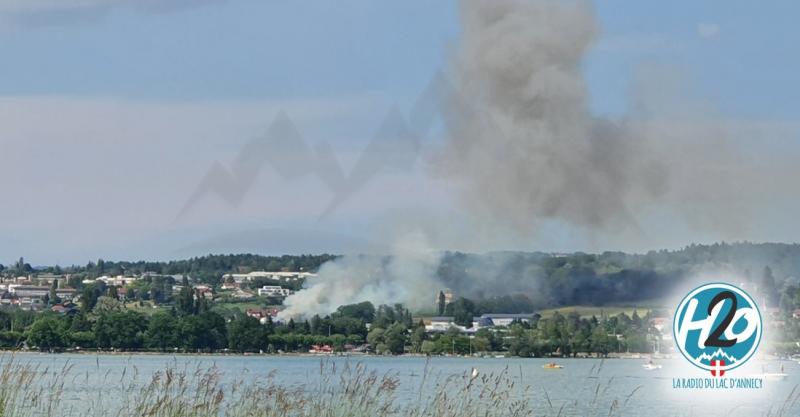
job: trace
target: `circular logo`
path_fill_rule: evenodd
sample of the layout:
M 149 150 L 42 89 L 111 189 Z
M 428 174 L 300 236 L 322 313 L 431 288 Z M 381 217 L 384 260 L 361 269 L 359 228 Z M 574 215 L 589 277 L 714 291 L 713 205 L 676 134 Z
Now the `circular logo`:
M 710 371 L 715 375 L 741 366 L 755 353 L 760 342 L 762 330 L 762 319 L 757 306 L 752 298 L 742 289 L 726 283 L 711 283 L 699 287 L 691 291 L 681 302 L 676 310 L 673 325 L 674 338 L 679 350 L 687 360 L 702 369 Z

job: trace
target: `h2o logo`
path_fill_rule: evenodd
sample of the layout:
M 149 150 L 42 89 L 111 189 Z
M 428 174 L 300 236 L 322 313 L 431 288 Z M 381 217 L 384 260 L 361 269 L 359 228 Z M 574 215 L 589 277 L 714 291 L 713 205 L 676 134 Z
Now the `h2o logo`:
M 724 283 L 710 283 L 694 289 L 683 299 L 676 310 L 673 325 L 674 338 L 678 348 L 685 358 L 701 369 L 712 371 L 712 375 L 719 376 L 745 363 L 756 351 L 760 342 L 762 330 L 762 319 L 757 306 L 752 298 L 740 288 Z

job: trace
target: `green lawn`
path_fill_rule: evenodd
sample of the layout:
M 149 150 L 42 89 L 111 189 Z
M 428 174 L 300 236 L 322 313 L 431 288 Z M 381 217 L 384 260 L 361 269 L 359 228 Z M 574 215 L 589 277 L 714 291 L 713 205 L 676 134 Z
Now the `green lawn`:
M 538 312 L 544 318 L 548 318 L 553 316 L 557 312 L 563 315 L 569 314 L 572 312 L 577 312 L 582 318 L 588 318 L 594 315 L 599 318 L 604 314 L 608 316 L 613 316 L 624 312 L 626 315 L 631 316 L 635 310 L 639 316 L 644 316 L 652 309 L 647 307 L 631 306 L 568 306 L 564 307 L 543 310 Z
M 242 303 L 234 302 L 215 302 L 211 304 L 213 308 L 215 308 L 227 310 L 238 309 L 242 312 L 245 312 L 249 309 L 263 309 L 268 308 L 267 304 L 263 302 L 253 301 L 251 302 L 240 302 Z

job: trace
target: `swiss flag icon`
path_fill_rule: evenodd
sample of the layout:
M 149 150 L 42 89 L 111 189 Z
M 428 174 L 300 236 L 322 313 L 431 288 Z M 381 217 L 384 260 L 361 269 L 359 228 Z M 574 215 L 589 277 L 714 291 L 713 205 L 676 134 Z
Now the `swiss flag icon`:
M 722 368 L 726 365 L 724 360 L 711 360 L 711 375 L 717 377 L 717 376 L 721 377 L 724 376 L 725 372 L 726 371 Z

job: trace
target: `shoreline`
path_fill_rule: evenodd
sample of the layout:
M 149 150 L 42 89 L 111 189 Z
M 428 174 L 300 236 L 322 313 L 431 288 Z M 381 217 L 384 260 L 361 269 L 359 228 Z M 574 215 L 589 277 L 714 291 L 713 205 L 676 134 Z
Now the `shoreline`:
M 8 355 L 12 356 L 19 355 L 76 355 L 99 356 L 215 356 L 238 357 L 262 357 L 266 358 L 281 357 L 316 358 L 428 358 L 433 359 L 437 358 L 458 359 L 513 359 L 536 360 L 547 360 L 551 361 L 591 359 L 596 360 L 612 359 L 629 360 L 668 360 L 674 357 L 670 354 L 643 354 L 639 355 L 633 354 L 628 355 L 624 354 L 610 355 L 606 357 L 583 356 L 569 357 L 523 357 L 504 355 L 500 353 L 481 355 L 430 355 L 409 353 L 400 355 L 383 355 L 360 353 L 333 353 L 329 354 L 313 353 L 248 353 L 226 352 L 169 352 L 147 351 L 114 351 L 92 350 L 73 350 L 54 352 L 44 352 L 33 350 L 18 350 L 0 349 L 0 357 Z

